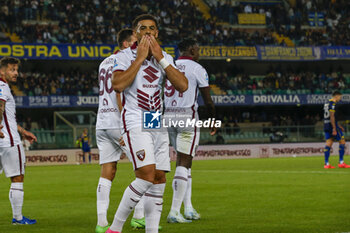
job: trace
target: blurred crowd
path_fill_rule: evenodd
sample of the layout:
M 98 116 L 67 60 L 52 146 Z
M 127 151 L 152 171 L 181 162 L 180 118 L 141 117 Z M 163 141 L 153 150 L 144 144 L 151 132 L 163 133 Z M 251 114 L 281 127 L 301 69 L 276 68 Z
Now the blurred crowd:
M 263 122 L 269 122 L 261 126 L 270 127 L 287 126 L 306 125 L 313 125 L 323 119 L 320 113 L 323 110 L 319 107 L 318 111 L 314 111 L 311 113 L 307 111 L 303 112 L 304 111 L 291 111 L 290 109 L 283 111 L 269 111 L 262 109 L 263 110 L 256 109 L 252 110 L 243 108 L 236 108 L 233 113 L 228 114 L 225 112 L 218 112 L 218 118 L 222 119 L 224 125 L 231 127 L 238 127 L 238 125 L 242 123 Z
M 217 85 L 229 95 L 236 94 L 320 94 L 329 93 L 333 90 L 338 90 L 346 92 L 350 92 L 349 86 L 350 84 L 350 77 L 345 77 L 342 71 L 326 73 L 320 73 L 301 71 L 300 72 L 290 71 L 283 72 L 277 71 L 266 72 L 266 75 L 258 75 L 252 76 L 245 73 L 239 73 L 235 75 L 231 75 L 227 72 L 219 72 L 210 74 L 210 83 Z
M 22 91 L 24 95 L 29 96 L 37 96 L 60 95 L 98 95 L 99 91 L 98 83 L 97 78 L 97 72 L 82 72 L 79 70 L 70 70 L 63 72 L 55 72 L 55 71 L 47 73 L 39 72 L 24 72 L 20 74 L 19 79 L 16 85 L 19 91 Z
M 17 33 L 24 42 L 49 43 L 80 43 L 84 44 L 89 43 L 98 44 L 105 43 L 112 44 L 116 42 L 116 32 L 125 27 L 131 27 L 132 20 L 138 15 L 145 13 L 149 13 L 156 16 L 160 24 L 160 36 L 162 44 L 174 44 L 181 38 L 192 34 L 194 28 L 202 28 L 206 26 L 211 28 L 210 24 L 205 20 L 200 12 L 188 0 L 153 0 L 149 1 L 131 0 L 127 1 L 113 0 L 108 1 L 96 0 L 82 2 L 78 1 L 62 0 L 58 1 L 48 0 L 5 0 L 1 7 L 0 27 L 3 29 L 8 28 L 13 32 Z
M 349 94 L 350 77 L 346 77 L 341 71 L 326 73 L 318 73 L 303 71 L 296 72 L 294 71 L 285 71 L 287 72 L 273 71 L 267 72 L 266 75 L 249 75 L 243 72 L 239 72 L 231 75 L 231 72 L 223 71 L 210 74 L 210 84 L 215 84 L 228 95 L 239 94 L 320 94 L 329 93 L 333 90 L 339 90 Z M 60 71 L 55 71 L 46 73 L 37 71 L 33 72 L 25 72 L 21 73 L 17 85 L 18 90 L 22 91 L 24 95 L 29 96 L 66 95 L 98 95 L 99 91 L 97 76 L 97 72 L 83 72 L 78 69 L 72 69 L 64 72 Z
M 15 32 L 25 43 L 79 43 L 84 44 L 88 43 L 99 44 L 104 43 L 113 44 L 116 40 L 116 32 L 125 27 L 130 27 L 134 16 L 144 13 L 149 13 L 155 15 L 160 23 L 160 39 L 163 44 L 175 44 L 184 37 L 193 36 L 197 38 L 201 44 L 250 45 L 285 45 L 278 42 L 271 36 L 273 31 L 291 38 L 296 45 L 350 45 L 350 1 L 344 0 L 296 0 L 294 6 L 283 0 L 281 4 L 263 5 L 244 4 L 238 1 L 227 1 L 207 0 L 211 3 L 210 12 L 211 18 L 206 19 L 193 3 L 188 0 L 131 0 L 127 1 L 115 0 L 104 1 L 100 0 L 84 1 L 84 5 L 78 1 L 62 0 L 58 1 L 48 0 L 3 0 L 0 9 L 0 27 L 1 31 Z M 260 13 L 266 15 L 267 29 L 262 31 L 249 31 L 232 26 L 238 24 L 238 13 Z M 308 25 L 308 14 L 311 12 L 323 13 L 326 28 L 314 30 L 302 28 L 302 25 Z
M 266 18 L 266 24 L 268 28 L 280 34 L 287 36 L 292 39 L 295 44 L 300 46 L 307 45 L 350 45 L 350 1 L 344 0 L 305 0 L 283 1 L 279 4 L 269 4 L 271 5 L 256 4 L 256 5 L 243 2 L 226 0 L 218 1 L 211 1 L 210 13 L 220 21 L 229 22 L 231 25 L 238 24 L 238 14 L 243 13 L 249 14 L 254 13 L 265 14 Z M 323 14 L 323 21 L 318 21 L 316 24 L 322 23 L 326 29 L 303 29 L 302 26 L 309 25 L 309 14 L 317 13 L 318 15 Z M 290 3 L 295 1 L 295 5 Z

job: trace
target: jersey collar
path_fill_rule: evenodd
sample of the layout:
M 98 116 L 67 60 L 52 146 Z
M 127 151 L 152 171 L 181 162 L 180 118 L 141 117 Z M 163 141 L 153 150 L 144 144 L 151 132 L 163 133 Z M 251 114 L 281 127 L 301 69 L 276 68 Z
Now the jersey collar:
M 185 59 L 193 60 L 193 58 L 188 56 L 180 56 L 178 59 L 178 60 Z
M 7 83 L 6 80 L 5 80 L 2 78 L 0 78 L 0 81 L 2 81 L 6 83 Z

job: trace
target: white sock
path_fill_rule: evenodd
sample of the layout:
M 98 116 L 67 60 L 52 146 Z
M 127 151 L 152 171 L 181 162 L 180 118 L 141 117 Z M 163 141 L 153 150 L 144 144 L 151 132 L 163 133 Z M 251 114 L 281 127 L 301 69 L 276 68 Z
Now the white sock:
M 135 207 L 134 211 L 133 218 L 137 219 L 141 219 L 144 218 L 144 207 L 145 195 L 143 195 L 140 200 Z
M 17 183 L 11 183 L 11 185 L 9 193 L 9 198 L 11 203 L 13 214 L 13 218 L 20 221 L 23 218 L 22 213 L 23 200 L 24 196 L 23 186 L 23 182 L 19 183 L 15 182 Z
M 187 187 L 184 199 L 184 206 L 185 210 L 187 208 L 193 208 L 191 201 L 192 189 L 192 183 L 191 168 L 189 168 L 188 171 L 188 176 Z
M 107 211 L 109 206 L 109 197 L 112 184 L 113 183 L 109 180 L 105 178 L 100 177 L 97 189 L 97 214 L 98 220 L 97 225 L 104 227 L 108 225 L 107 215 Z
M 165 188 L 165 183 L 161 183 L 163 184 L 156 184 L 152 185 L 150 189 L 146 192 L 145 197 L 145 211 L 146 229 L 145 233 L 158 233 L 158 231 L 159 223 L 163 206 L 163 196 Z
M 188 178 L 188 169 L 182 166 L 177 166 L 176 169 L 172 184 L 173 192 L 173 196 L 171 210 L 173 210 L 179 212 L 184 198 L 187 187 Z
M 137 178 L 126 188 L 126 189 L 123 195 L 123 196 L 116 213 L 112 224 L 110 228 L 112 231 L 116 231 L 121 232 L 124 224 L 129 215 L 136 205 L 140 200 L 143 195 L 153 184 L 150 182 Z

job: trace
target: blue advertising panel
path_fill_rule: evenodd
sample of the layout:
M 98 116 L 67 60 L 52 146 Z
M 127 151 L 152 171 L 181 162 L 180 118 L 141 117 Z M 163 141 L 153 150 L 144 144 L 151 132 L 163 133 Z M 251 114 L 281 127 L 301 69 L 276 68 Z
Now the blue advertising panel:
M 287 94 L 285 95 L 213 95 L 212 97 L 213 101 L 216 106 L 238 106 L 261 105 L 259 106 L 266 105 L 321 105 L 327 102 L 332 96 L 328 94 Z M 340 104 L 350 104 L 350 94 L 343 94 Z M 204 105 L 203 99 L 200 97 L 198 100 L 200 105 Z
M 323 47 L 324 53 L 324 57 L 327 59 L 334 59 L 345 58 L 350 59 L 350 46 L 325 46 Z

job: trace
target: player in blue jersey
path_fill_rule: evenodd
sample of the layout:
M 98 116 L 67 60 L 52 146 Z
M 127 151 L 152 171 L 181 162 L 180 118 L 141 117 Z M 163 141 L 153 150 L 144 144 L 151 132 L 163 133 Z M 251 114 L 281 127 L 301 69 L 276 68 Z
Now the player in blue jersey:
M 336 104 L 342 99 L 342 95 L 339 91 L 335 91 L 332 95 L 332 98 L 328 102 L 324 104 L 324 130 L 325 134 L 326 144 L 324 152 L 325 156 L 325 163 L 324 168 L 327 169 L 336 168 L 330 165 L 329 162 L 330 153 L 334 140 L 339 142 L 339 161 L 338 168 L 350 168 L 350 166 L 344 163 L 343 159 L 345 151 L 345 139 L 343 134 L 344 128 L 337 122 L 336 115 Z
M 89 163 L 91 163 L 91 157 L 90 138 L 88 134 L 88 130 L 89 129 L 85 128 L 79 140 L 81 142 L 81 146 L 83 153 L 83 161 L 85 164 L 85 157 L 87 153 L 89 157 Z

